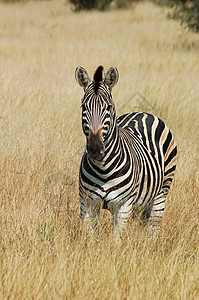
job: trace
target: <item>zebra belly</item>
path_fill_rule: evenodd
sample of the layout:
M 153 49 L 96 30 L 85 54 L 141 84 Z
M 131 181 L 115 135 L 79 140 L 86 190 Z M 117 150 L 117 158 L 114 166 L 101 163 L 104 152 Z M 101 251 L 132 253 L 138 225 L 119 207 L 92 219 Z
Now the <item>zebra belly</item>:
M 82 193 L 80 192 L 80 198 L 85 200 L 88 199 L 92 199 L 93 203 L 100 203 L 102 208 L 107 209 L 112 211 L 114 206 L 116 207 L 120 207 L 128 202 L 128 204 L 136 207 L 144 207 L 151 204 L 150 203 L 158 192 L 158 186 L 152 181 L 150 187 L 148 183 L 149 177 L 147 173 L 143 179 L 143 174 L 140 174 L 139 179 L 135 184 L 135 178 L 132 176 L 131 180 L 129 181 L 128 185 L 122 186 L 122 179 L 121 182 L 121 188 L 114 189 L 115 179 L 109 182 L 103 183 L 97 186 L 94 183 L 93 186 L 87 186 L 86 190 L 85 188 L 81 187 Z
M 153 198 L 155 197 L 159 190 L 159 188 L 155 183 L 148 187 L 147 188 L 148 176 L 147 174 L 144 179 L 141 181 L 144 181 L 144 187 L 140 180 L 137 182 L 136 186 L 134 185 L 133 178 L 132 179 L 131 183 L 128 188 L 124 188 L 120 190 L 117 190 L 109 192 L 103 199 L 103 206 L 108 209 L 112 208 L 115 205 L 120 207 L 128 202 L 128 205 L 131 205 L 137 207 L 145 207 L 148 205 L 152 204 Z

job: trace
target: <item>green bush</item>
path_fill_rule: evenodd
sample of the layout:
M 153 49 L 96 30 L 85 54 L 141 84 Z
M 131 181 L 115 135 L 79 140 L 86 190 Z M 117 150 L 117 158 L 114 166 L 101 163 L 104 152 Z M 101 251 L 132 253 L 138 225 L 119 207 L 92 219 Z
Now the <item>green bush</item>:
M 181 21 L 183 24 L 187 24 L 187 26 L 191 29 L 195 31 L 199 31 L 199 0 L 170 0 L 168 1 L 171 6 L 174 7 L 174 12 L 168 16 L 172 17 L 171 18 L 177 19 L 181 19 Z
M 96 9 L 99 10 L 107 10 L 110 6 L 112 4 L 117 8 L 123 8 L 128 6 L 134 1 L 132 0 L 69 0 L 69 1 L 73 6 L 75 11 L 86 10 Z
M 73 4 L 74 8 L 75 11 L 86 10 L 96 9 L 103 10 L 107 9 L 108 5 L 109 7 L 110 0 L 105 1 L 107 0 L 69 0 L 70 3 Z

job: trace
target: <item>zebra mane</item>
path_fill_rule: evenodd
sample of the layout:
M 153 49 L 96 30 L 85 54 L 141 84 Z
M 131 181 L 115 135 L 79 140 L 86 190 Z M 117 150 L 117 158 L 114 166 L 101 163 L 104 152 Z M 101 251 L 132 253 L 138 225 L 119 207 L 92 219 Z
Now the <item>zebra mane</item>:
M 104 70 L 103 66 L 99 66 L 95 72 L 94 75 L 93 79 L 95 84 L 95 92 L 97 93 L 100 83 L 102 83 L 104 80 Z

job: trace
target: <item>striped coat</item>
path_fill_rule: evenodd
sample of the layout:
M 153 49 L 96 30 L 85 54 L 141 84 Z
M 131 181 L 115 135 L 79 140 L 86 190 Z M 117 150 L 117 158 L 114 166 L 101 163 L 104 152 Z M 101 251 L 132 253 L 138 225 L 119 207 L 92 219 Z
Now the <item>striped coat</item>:
M 176 160 L 177 148 L 171 132 L 162 120 L 153 115 L 141 112 L 126 114 L 116 118 L 115 106 L 112 99 L 111 90 L 113 86 L 117 83 L 119 75 L 116 68 L 111 68 L 105 76 L 103 67 L 99 66 L 95 73 L 92 83 L 86 70 L 81 67 L 76 68 L 76 80 L 84 89 L 84 96 L 82 100 L 82 125 L 84 133 L 86 136 L 86 150 L 82 158 L 79 177 L 79 189 L 81 204 L 81 217 L 86 221 L 91 220 L 93 228 L 97 228 L 97 220 L 101 208 L 107 209 L 112 213 L 114 225 L 120 228 L 124 228 L 130 216 L 135 211 L 141 211 L 141 218 L 144 220 L 149 218 L 150 230 L 154 235 L 159 229 L 165 206 L 165 200 L 170 188 L 173 178 L 176 166 Z

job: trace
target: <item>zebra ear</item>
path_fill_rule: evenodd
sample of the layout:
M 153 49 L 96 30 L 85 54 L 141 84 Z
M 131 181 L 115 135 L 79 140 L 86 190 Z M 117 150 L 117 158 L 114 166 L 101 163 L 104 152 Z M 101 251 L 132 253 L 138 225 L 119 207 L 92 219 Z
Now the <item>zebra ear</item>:
M 78 84 L 85 89 L 86 89 L 86 88 L 90 82 L 91 81 L 89 76 L 86 70 L 82 67 L 78 66 L 75 71 L 75 78 Z
M 119 77 L 119 73 L 116 67 L 111 67 L 107 72 L 105 76 L 105 78 L 104 83 L 110 88 L 111 88 L 116 85 L 116 84 L 118 81 Z

